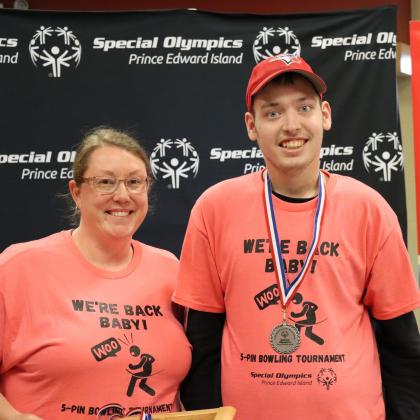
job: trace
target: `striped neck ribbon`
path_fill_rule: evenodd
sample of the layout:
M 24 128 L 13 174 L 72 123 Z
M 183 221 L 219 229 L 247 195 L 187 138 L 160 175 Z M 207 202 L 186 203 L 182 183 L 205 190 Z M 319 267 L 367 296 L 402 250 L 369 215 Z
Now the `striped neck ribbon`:
M 301 269 L 290 283 L 287 280 L 284 262 L 281 251 L 279 231 L 276 222 L 272 196 L 272 189 L 268 171 L 264 170 L 264 193 L 266 214 L 269 227 L 270 240 L 274 262 L 276 277 L 279 287 L 280 297 L 283 308 L 285 308 L 302 282 L 310 263 L 316 249 L 317 244 L 319 240 L 322 217 L 325 201 L 325 188 L 322 177 L 322 172 L 319 173 L 318 182 L 318 201 L 315 214 L 312 240 L 308 252 Z

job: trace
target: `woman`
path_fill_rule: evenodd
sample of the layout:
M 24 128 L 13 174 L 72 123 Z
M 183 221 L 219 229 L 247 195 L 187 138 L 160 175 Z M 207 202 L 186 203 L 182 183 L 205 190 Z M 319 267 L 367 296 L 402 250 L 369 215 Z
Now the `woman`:
M 0 255 L 0 419 L 77 419 L 145 412 L 175 411 L 179 409 L 177 398 L 178 386 L 188 371 L 191 360 L 191 349 L 180 324 L 175 317 L 170 300 L 177 274 L 178 260 L 170 253 L 133 240 L 133 236 L 143 221 L 148 211 L 148 193 L 151 171 L 147 155 L 135 140 L 125 133 L 113 129 L 101 128 L 88 134 L 77 150 L 69 188 L 80 221 L 75 229 L 57 233 L 39 240 L 11 246 Z

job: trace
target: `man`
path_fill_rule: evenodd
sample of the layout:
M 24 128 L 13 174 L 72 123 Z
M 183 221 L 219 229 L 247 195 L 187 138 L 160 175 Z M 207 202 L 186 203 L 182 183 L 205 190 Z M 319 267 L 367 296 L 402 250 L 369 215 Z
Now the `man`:
M 389 419 L 420 419 L 419 387 L 420 381 L 420 349 L 417 325 L 412 311 L 420 305 L 420 296 L 395 214 L 378 192 L 351 178 L 320 171 L 320 151 L 324 131 L 331 128 L 331 108 L 323 96 L 327 88 L 324 82 L 301 57 L 279 55 L 255 65 L 247 87 L 245 122 L 250 140 L 258 143 L 266 162 L 266 170 L 221 182 L 204 193 L 193 207 L 182 251 L 179 281 L 173 300 L 189 309 L 187 333 L 193 346 L 193 365 L 182 389 L 182 400 L 189 409 L 231 404 L 237 408 L 237 420 L 263 419 L 360 420 Z

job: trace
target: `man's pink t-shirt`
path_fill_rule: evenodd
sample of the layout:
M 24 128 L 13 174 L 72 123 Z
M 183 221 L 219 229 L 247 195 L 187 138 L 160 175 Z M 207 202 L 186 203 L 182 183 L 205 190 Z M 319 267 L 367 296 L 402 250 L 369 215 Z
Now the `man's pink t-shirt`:
M 396 216 L 382 197 L 372 189 L 351 178 L 326 173 L 326 199 L 318 247 L 302 283 L 287 308 L 287 321 L 301 330 L 301 346 L 292 354 L 280 354 L 272 349 L 269 339 L 272 330 L 283 318 L 272 257 L 264 206 L 262 171 L 225 181 L 209 189 L 200 197 L 192 211 L 183 247 L 178 285 L 173 300 L 187 307 L 206 312 L 226 312 L 222 349 L 222 396 L 224 405 L 233 405 L 238 409 L 237 420 L 261 418 L 328 420 L 381 420 L 385 419 L 378 354 L 369 314 L 380 320 L 390 319 L 410 311 L 420 305 L 420 297 Z M 295 204 L 273 197 L 276 219 L 288 281 L 293 281 L 302 265 L 312 238 L 317 200 Z
M 124 271 L 110 272 L 96 268 L 87 262 L 73 243 L 70 231 L 64 231 L 36 241 L 11 246 L 0 255 L 0 391 L 15 408 L 22 412 L 33 413 L 45 419 L 95 419 L 99 408 L 109 405 L 106 418 L 112 413 L 127 414 L 133 409 L 152 413 L 178 410 L 177 387 L 188 372 L 191 360 L 191 348 L 183 332 L 183 328 L 173 314 L 171 300 L 178 270 L 178 260 L 168 252 L 133 241 L 134 256 L 129 266 Z

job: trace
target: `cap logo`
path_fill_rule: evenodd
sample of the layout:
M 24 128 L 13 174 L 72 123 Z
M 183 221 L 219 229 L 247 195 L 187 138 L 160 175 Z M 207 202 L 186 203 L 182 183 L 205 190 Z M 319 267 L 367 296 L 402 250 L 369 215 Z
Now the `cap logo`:
M 294 63 L 300 64 L 302 61 L 300 58 L 295 56 L 296 55 L 284 54 L 280 54 L 276 56 L 269 59 L 269 62 L 281 61 L 288 66 Z

